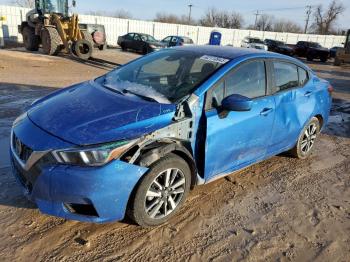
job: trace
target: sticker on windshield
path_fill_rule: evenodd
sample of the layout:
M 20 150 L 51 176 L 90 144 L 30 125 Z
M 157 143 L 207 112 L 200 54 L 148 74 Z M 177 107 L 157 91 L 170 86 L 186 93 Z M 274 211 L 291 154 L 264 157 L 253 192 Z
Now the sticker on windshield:
M 221 63 L 219 64 L 224 64 L 228 62 L 230 60 L 228 59 L 227 59 L 219 57 L 207 55 L 202 55 L 204 56 L 200 57 L 200 59 L 212 62 Z

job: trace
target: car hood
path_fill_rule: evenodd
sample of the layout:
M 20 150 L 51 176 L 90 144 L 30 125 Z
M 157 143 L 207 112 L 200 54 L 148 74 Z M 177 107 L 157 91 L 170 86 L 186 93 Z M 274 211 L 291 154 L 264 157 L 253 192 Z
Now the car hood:
M 177 106 L 170 104 L 163 104 L 141 100 L 136 97 L 128 97 L 114 92 L 105 88 L 94 81 L 86 82 L 61 90 L 35 102 L 27 113 L 28 116 L 31 121 L 45 131 L 68 142 L 78 145 L 90 145 L 122 140 L 133 139 L 166 126 L 170 124 Z
M 158 41 L 147 41 L 148 44 L 153 45 L 159 47 L 164 47 L 167 45 L 165 44 L 164 44 Z

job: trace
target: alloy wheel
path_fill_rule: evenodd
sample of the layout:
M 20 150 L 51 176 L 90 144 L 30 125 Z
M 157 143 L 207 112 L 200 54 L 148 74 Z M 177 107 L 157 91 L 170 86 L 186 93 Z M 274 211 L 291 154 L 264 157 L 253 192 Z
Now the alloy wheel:
M 315 123 L 311 123 L 305 130 L 301 141 L 300 147 L 303 154 L 307 154 L 311 149 L 315 141 L 317 134 L 317 128 Z
M 182 171 L 176 168 L 170 168 L 158 174 L 151 184 L 147 191 L 145 198 L 145 205 L 144 205 L 146 213 L 150 218 L 157 219 L 163 218 L 167 216 L 174 211 L 181 201 L 185 193 L 186 179 Z

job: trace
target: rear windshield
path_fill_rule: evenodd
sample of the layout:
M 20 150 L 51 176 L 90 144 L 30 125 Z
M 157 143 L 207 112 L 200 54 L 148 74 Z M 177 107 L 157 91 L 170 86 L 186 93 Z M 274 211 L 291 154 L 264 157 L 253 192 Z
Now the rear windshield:
M 261 40 L 257 38 L 250 38 L 248 39 L 249 43 L 256 43 L 263 44 L 265 43 Z
M 318 43 L 312 42 L 311 42 L 309 44 L 310 47 L 318 48 L 322 46 Z
M 175 103 L 186 96 L 190 94 L 205 80 L 223 65 L 229 61 L 228 59 L 217 57 L 181 50 L 167 49 L 150 54 L 132 62 L 118 69 L 112 71 L 105 76 L 104 82 L 104 86 L 126 95 L 133 95 L 149 99 L 161 103 Z
M 145 34 L 141 34 L 140 36 L 143 41 L 149 41 L 153 42 L 157 40 L 153 37 L 153 36 Z

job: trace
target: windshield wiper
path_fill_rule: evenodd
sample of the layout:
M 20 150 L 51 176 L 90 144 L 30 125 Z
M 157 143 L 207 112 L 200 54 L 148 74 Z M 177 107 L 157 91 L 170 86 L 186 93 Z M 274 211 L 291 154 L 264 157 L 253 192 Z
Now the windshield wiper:
M 154 102 L 159 102 L 156 99 L 142 95 L 138 93 L 134 92 L 131 91 L 127 89 L 123 89 L 122 91 L 124 94 L 125 96 L 125 93 L 128 93 L 139 97 L 147 101 Z

